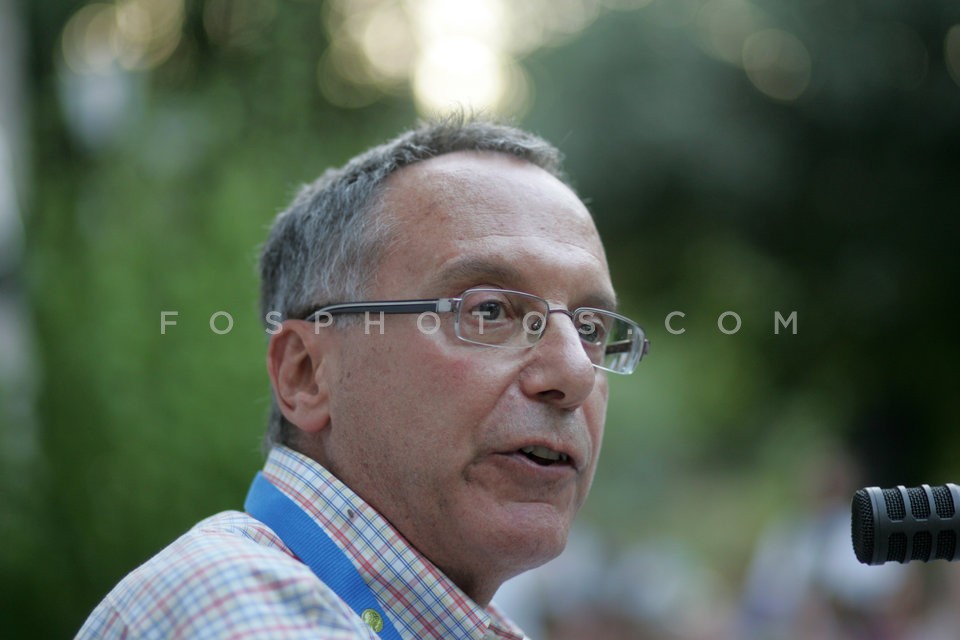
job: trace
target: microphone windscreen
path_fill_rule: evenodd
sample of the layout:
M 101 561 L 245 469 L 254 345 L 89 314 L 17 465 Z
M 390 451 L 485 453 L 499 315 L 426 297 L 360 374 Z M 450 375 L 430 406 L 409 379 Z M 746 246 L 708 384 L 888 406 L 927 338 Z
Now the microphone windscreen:
M 926 562 L 932 559 L 960 560 L 957 541 L 960 536 L 960 488 L 955 483 L 932 487 L 925 485 L 908 489 L 902 486 L 889 489 L 874 487 L 860 489 L 855 493 L 851 508 L 851 536 L 856 557 L 861 563 L 875 565 L 893 561 L 903 563 L 915 560 Z

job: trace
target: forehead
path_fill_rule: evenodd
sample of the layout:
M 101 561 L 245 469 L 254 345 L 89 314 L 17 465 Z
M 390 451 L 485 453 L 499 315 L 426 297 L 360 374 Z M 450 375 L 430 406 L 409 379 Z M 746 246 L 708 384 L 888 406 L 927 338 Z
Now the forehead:
M 382 200 L 385 215 L 392 219 L 396 234 L 378 270 L 378 287 L 385 294 L 407 296 L 415 294 L 411 287 L 421 291 L 418 295 L 459 294 L 458 288 L 486 284 L 526 290 L 549 298 L 600 297 L 612 306 L 613 292 L 602 244 L 589 212 L 572 190 L 545 170 L 516 157 L 494 152 L 457 152 L 440 156 L 401 169 L 386 182 Z M 393 284 L 405 291 L 386 291 Z

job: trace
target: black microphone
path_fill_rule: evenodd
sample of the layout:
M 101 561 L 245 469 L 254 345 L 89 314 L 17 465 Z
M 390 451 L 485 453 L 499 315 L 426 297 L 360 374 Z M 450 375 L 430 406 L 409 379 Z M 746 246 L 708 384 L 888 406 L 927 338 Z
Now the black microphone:
M 856 491 L 852 503 L 851 533 L 854 550 L 859 562 L 870 565 L 878 565 L 892 561 L 903 563 L 915 560 L 926 562 L 932 559 L 960 560 L 957 543 L 960 536 L 960 486 L 952 483 L 933 487 L 927 485 L 911 488 L 899 487 L 888 489 L 869 487 Z

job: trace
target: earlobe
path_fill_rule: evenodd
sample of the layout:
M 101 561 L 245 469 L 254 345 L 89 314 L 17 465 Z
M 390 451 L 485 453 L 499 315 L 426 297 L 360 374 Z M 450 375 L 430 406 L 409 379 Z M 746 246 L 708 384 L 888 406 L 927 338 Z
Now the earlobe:
M 306 433 L 317 433 L 329 424 L 329 394 L 325 366 L 326 346 L 322 337 L 314 333 L 312 324 L 297 320 L 288 320 L 282 324 L 281 330 L 271 337 L 267 355 L 267 366 L 277 403 L 287 421 Z

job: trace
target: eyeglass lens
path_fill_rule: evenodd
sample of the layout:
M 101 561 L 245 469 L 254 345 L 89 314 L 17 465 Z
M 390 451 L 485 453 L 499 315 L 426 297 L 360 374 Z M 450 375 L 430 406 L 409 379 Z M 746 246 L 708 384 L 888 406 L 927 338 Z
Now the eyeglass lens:
M 490 289 L 475 289 L 464 292 L 457 310 L 456 327 L 457 336 L 468 342 L 510 348 L 529 348 L 539 340 L 546 326 L 546 319 L 550 312 L 547 302 L 539 297 L 518 292 Z M 642 337 L 634 325 L 614 314 L 602 310 L 585 308 L 574 314 L 573 319 L 585 350 L 593 363 L 602 368 L 618 372 L 631 372 L 639 359 Z

